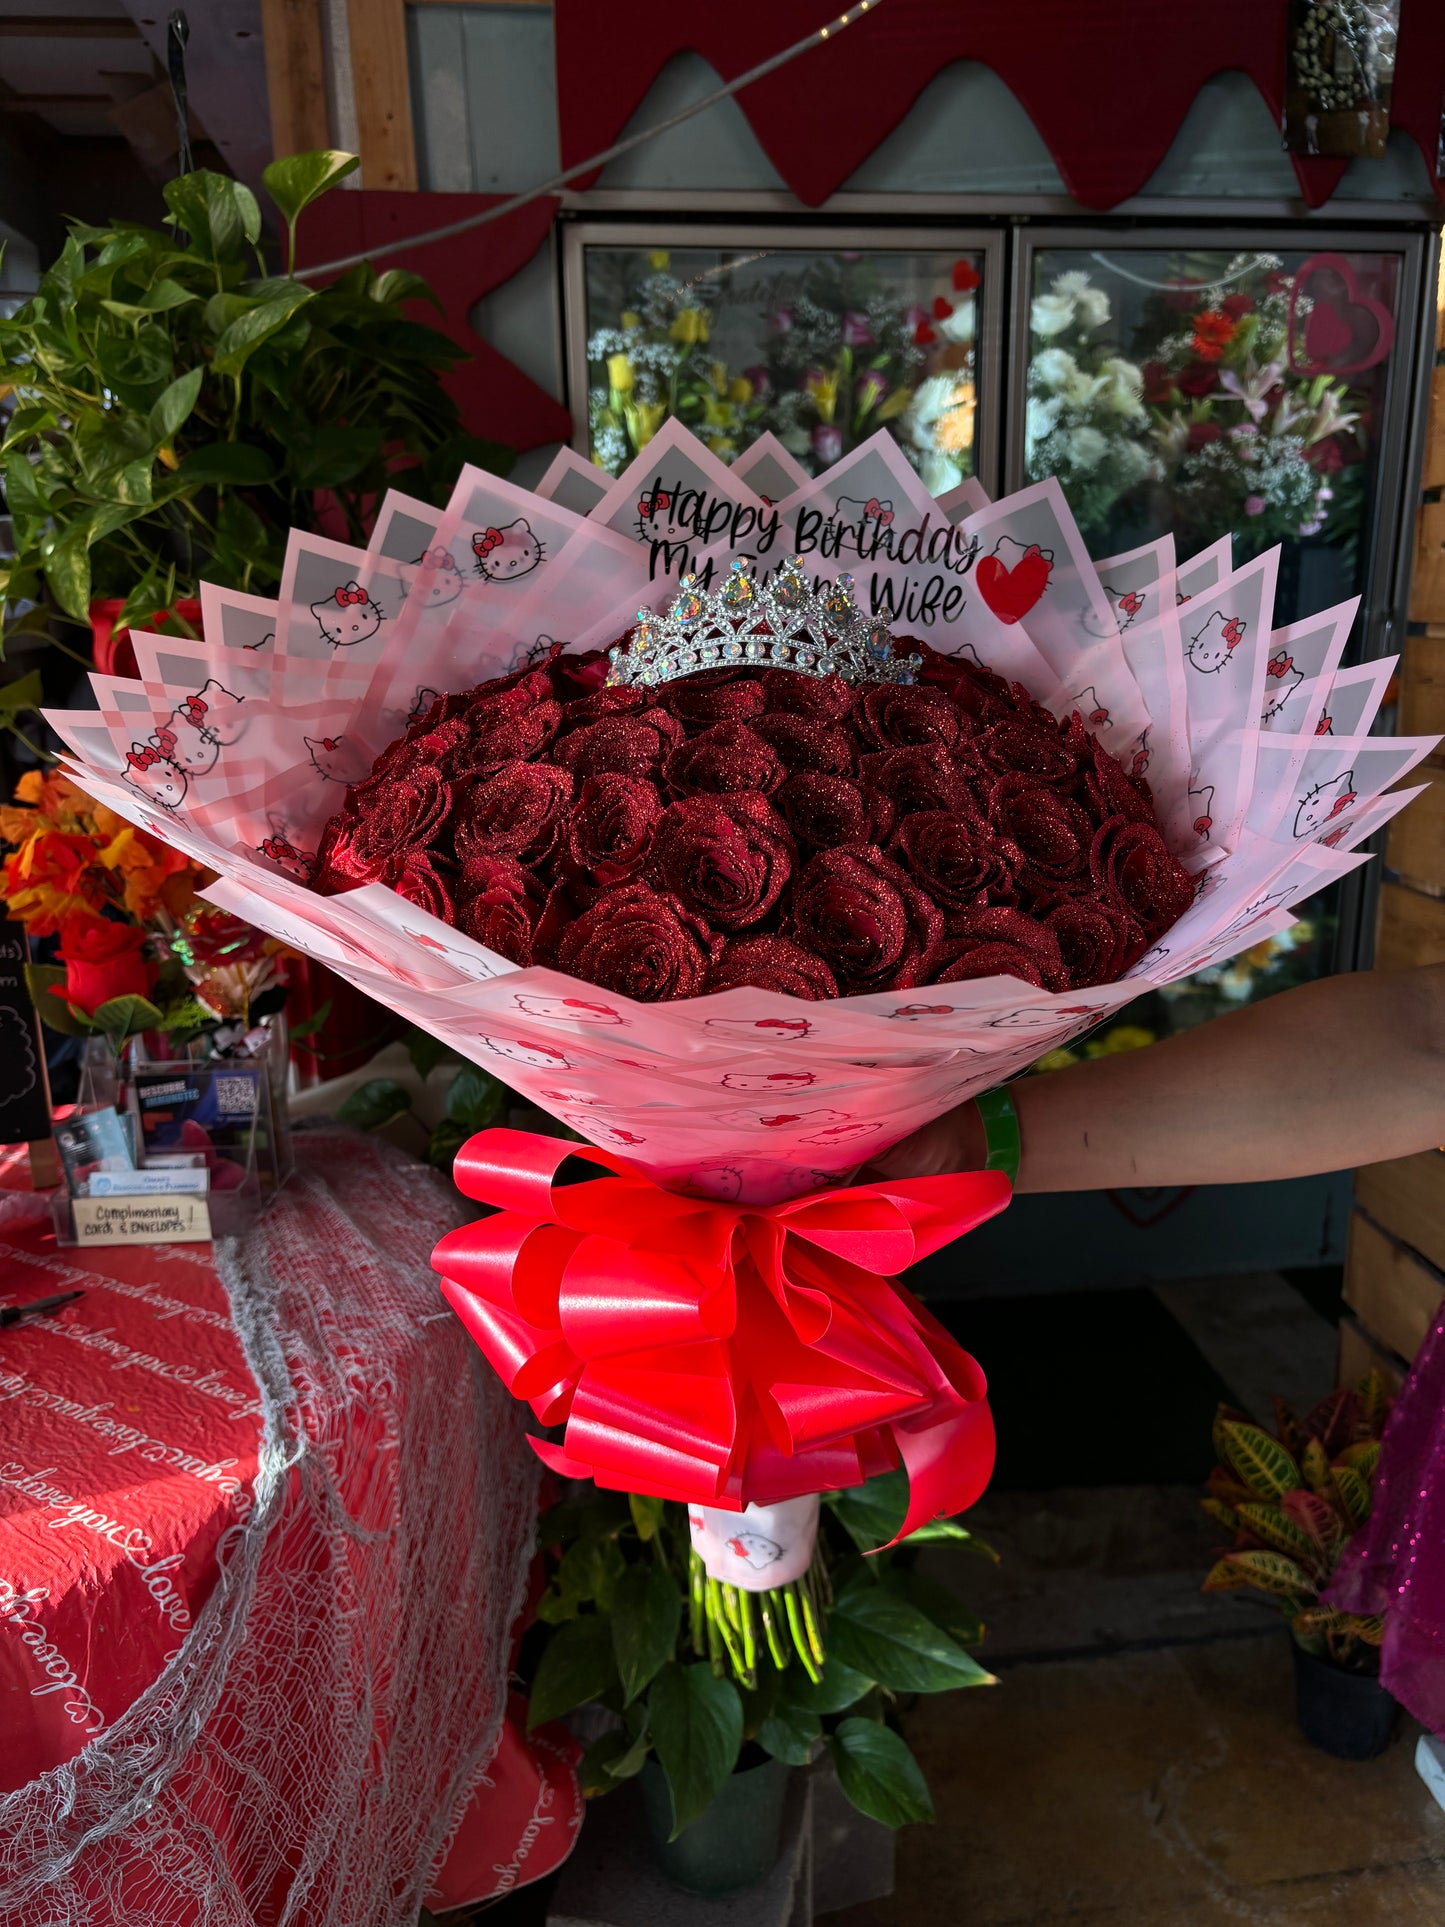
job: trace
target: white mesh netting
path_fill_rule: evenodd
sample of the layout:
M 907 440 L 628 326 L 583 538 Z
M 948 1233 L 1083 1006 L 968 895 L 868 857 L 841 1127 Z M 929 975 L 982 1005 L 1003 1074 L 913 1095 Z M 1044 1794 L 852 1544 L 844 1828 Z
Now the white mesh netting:
M 510 1631 L 522 1603 L 540 1473 L 513 1403 L 438 1297 L 429 1250 L 463 1215 L 443 1181 L 374 1141 L 323 1131 L 300 1139 L 301 1171 L 249 1236 L 217 1245 L 215 1258 L 266 1413 L 253 1513 L 222 1542 L 220 1579 L 175 1660 L 118 1721 L 74 1759 L 0 1800 L 0 1923 L 12 1927 L 414 1927 L 428 1881 L 498 1740 L 505 1707 Z

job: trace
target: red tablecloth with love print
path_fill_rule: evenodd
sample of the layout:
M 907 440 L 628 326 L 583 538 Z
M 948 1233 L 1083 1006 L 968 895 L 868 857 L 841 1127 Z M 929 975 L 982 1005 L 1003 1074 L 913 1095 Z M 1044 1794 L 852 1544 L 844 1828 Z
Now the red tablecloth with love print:
M 525 1592 L 538 1475 L 508 1401 L 439 1302 L 426 1256 L 459 1213 L 447 1187 L 383 1147 L 341 1132 L 302 1135 L 302 1171 L 250 1235 L 227 1246 L 57 1247 L 36 1199 L 0 1193 L 0 1305 L 81 1287 L 85 1295 L 56 1314 L 0 1329 L 0 1920 L 168 1927 L 415 1921 L 418 1905 L 455 1906 L 532 1880 L 566 1855 L 580 1817 L 572 1747 L 563 1734 L 530 1742 L 506 1693 L 512 1627 Z

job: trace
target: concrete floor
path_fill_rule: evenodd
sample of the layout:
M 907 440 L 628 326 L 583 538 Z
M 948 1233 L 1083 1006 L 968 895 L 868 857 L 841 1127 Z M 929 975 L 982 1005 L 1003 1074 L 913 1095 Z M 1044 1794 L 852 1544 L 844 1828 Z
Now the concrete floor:
M 1445 1925 L 1445 1817 L 1412 1769 L 1416 1726 L 1402 1716 L 1398 1737 L 1379 1760 L 1356 1765 L 1314 1752 L 1295 1729 L 1288 1639 L 1274 1615 L 1236 1595 L 1202 1595 L 1198 1588 L 1216 1538 L 1192 1487 L 1134 1486 L 985 1495 L 968 1522 L 1004 1554 L 996 1568 L 955 1546 L 930 1549 L 929 1565 L 982 1612 L 989 1632 L 981 1655 L 1000 1676 L 998 1686 L 918 1701 L 903 1723 L 934 1793 L 938 1824 L 902 1832 L 894 1896 L 827 1917 L 830 1927 L 1390 1927 Z M 1307 1404 L 1332 1382 L 1333 1332 L 1276 1273 L 1164 1287 L 1159 1294 L 1246 1407 L 1267 1418 L 1270 1389 Z

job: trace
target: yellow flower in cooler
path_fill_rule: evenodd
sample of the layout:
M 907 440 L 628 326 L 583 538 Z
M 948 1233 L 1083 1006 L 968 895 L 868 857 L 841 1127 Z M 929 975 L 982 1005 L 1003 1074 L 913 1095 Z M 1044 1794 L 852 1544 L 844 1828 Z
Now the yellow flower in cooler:
M 753 399 L 753 384 L 744 376 L 735 376 L 729 382 L 727 388 L 728 399 L 736 405 L 745 405 Z
M 607 358 L 607 371 L 609 386 L 615 391 L 622 393 L 630 392 L 635 384 L 632 363 L 625 353 L 616 353 Z
M 667 414 L 667 406 L 664 402 L 650 403 L 628 402 L 623 409 L 629 435 L 634 447 L 639 450 L 655 436 Z
M 695 308 L 684 308 L 679 313 L 669 328 L 670 339 L 684 345 L 695 345 L 704 344 L 709 340 L 710 332 L 709 318 L 705 311 Z
M 655 271 L 664 271 L 670 266 L 670 251 L 658 249 L 649 253 L 649 266 Z
M 832 423 L 836 409 L 838 384 L 836 373 L 814 370 L 804 379 L 803 387 L 810 396 L 820 419 L 824 423 Z
M 633 331 L 641 326 L 641 315 L 635 311 L 626 310 L 621 313 L 619 319 L 621 328 L 625 331 Z

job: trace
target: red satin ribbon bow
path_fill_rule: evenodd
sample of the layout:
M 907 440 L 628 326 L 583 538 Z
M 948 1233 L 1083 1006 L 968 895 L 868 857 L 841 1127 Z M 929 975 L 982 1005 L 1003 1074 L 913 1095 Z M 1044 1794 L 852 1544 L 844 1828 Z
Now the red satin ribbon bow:
M 591 1477 L 601 1486 L 733 1508 L 854 1485 L 903 1461 L 911 1483 L 904 1532 L 973 1503 L 991 1476 L 995 1443 L 983 1372 L 933 1317 L 890 1277 L 1003 1209 L 1012 1193 L 1002 1173 L 982 1172 L 823 1191 L 768 1207 L 726 1204 L 665 1191 L 634 1167 L 595 1148 L 496 1128 L 474 1136 L 457 1155 L 453 1177 L 466 1196 L 497 1207 L 496 1214 L 448 1234 L 432 1253 L 444 1295 L 515 1397 L 527 1399 L 543 1424 L 567 1424 L 563 1446 L 533 1440 L 541 1458 L 564 1476 Z M 613 1175 L 556 1188 L 556 1171 L 573 1156 Z

